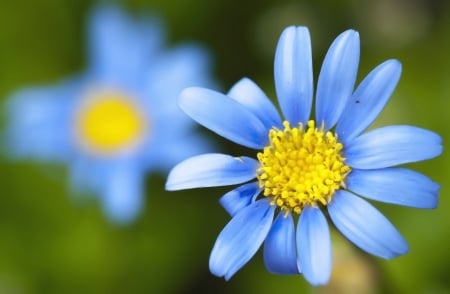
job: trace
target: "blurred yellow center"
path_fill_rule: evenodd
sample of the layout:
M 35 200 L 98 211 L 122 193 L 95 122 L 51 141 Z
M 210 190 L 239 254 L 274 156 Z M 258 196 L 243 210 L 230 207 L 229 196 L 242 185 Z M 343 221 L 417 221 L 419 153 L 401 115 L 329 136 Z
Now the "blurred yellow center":
M 284 130 L 272 129 L 269 133 L 270 144 L 256 156 L 261 164 L 257 177 L 261 188 L 264 188 L 264 196 L 273 197 L 273 204 L 286 211 L 293 211 L 300 214 L 304 206 L 316 206 L 320 203 L 324 205 L 328 204 L 336 190 L 344 186 L 344 179 L 351 170 L 344 162 L 344 158 L 341 154 L 343 147 L 334 134 L 328 131 L 324 132 L 323 128 L 316 128 L 314 120 L 309 120 L 305 129 L 302 124 L 292 129 L 288 121 L 283 122 Z
M 76 118 L 76 128 L 83 145 L 92 151 L 103 154 L 111 154 L 119 152 L 136 143 L 142 135 L 146 126 L 146 122 L 141 112 L 136 104 L 128 97 L 119 92 L 102 92 L 101 94 L 94 97 L 85 103 L 81 108 Z

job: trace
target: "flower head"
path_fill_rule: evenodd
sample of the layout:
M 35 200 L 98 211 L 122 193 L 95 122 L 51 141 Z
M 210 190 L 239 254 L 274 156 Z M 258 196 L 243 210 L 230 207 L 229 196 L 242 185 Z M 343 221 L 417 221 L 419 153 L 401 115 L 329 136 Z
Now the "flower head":
M 117 6 L 98 5 L 90 15 L 87 29 L 89 66 L 85 72 L 56 85 L 28 88 L 12 94 L 7 105 L 8 117 L 7 140 L 10 154 L 15 157 L 50 161 L 69 165 L 71 185 L 76 191 L 86 191 L 99 196 L 108 217 L 118 223 L 131 222 L 143 208 L 143 190 L 145 173 L 153 170 L 167 171 L 176 163 L 188 157 L 205 151 L 205 144 L 194 132 L 194 124 L 176 105 L 176 97 L 183 88 L 196 85 L 211 86 L 213 82 L 209 76 L 208 59 L 203 49 L 193 44 L 187 44 L 171 49 L 164 49 L 162 25 L 153 18 L 142 17 L 133 19 Z M 179 149 L 179 142 L 183 142 L 183 147 Z
M 313 78 L 310 36 L 307 28 L 291 26 L 283 31 L 276 50 L 274 70 L 276 91 L 284 119 L 280 117 L 274 105 L 255 83 L 245 78 L 236 83 L 226 95 L 199 87 L 184 89 L 179 98 L 180 107 L 193 119 L 220 135 L 234 142 L 257 150 L 256 159 L 248 157 L 234 157 L 223 154 L 206 154 L 190 158 L 180 163 L 170 172 L 166 185 L 167 190 L 242 184 L 222 197 L 219 202 L 233 217 L 219 235 L 210 256 L 210 270 L 216 275 L 228 279 L 250 260 L 264 242 L 264 263 L 270 272 L 281 274 L 302 274 L 314 286 L 328 283 L 332 267 L 332 249 L 329 229 L 324 210 L 328 212 L 331 220 L 340 232 L 361 249 L 378 257 L 389 259 L 408 252 L 408 244 L 390 222 L 364 198 L 388 203 L 421 208 L 434 208 L 437 204 L 439 185 L 423 175 L 398 165 L 434 158 L 442 152 L 441 139 L 437 134 L 417 127 L 402 125 L 384 127 L 362 133 L 379 114 L 389 99 L 400 78 L 401 66 L 397 60 L 389 60 L 379 65 L 354 89 L 359 61 L 359 36 L 356 31 L 348 30 L 339 35 L 331 45 L 323 62 L 317 84 L 315 99 L 315 116 L 311 115 L 313 96 Z

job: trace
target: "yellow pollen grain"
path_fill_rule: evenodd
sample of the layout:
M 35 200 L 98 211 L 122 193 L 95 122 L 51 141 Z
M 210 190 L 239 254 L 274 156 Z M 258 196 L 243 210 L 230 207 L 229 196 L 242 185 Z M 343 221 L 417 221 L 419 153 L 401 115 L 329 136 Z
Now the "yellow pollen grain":
M 287 120 L 283 122 L 284 130 L 274 129 L 269 130 L 269 136 L 270 144 L 256 155 L 261 165 L 258 171 L 259 186 L 264 189 L 264 196 L 273 198 L 272 204 L 279 206 L 281 210 L 294 212 L 300 214 L 304 206 L 327 205 L 331 200 L 335 191 L 344 186 L 345 177 L 352 170 L 344 162 L 345 158 L 341 154 L 343 146 L 334 134 L 329 131 L 325 132 L 322 128 L 316 128 L 314 120 L 309 120 L 305 129 L 301 123 L 298 127 L 292 128 Z
M 100 94 L 87 101 L 79 110 L 75 118 L 75 124 L 76 132 L 82 145 L 91 151 L 98 154 L 108 155 L 117 153 L 135 144 L 142 136 L 146 128 L 146 122 L 138 106 L 127 96 L 119 92 L 101 92 Z

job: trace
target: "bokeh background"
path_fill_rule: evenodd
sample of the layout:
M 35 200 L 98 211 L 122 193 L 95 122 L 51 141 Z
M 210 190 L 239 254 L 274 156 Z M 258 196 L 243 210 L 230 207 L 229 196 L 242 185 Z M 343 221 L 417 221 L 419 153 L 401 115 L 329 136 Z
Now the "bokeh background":
M 410 166 L 442 184 L 439 207 L 433 210 L 422 210 L 374 203 L 394 224 L 409 242 L 410 250 L 408 254 L 390 261 L 381 260 L 361 252 L 333 231 L 334 267 L 332 279 L 327 287 L 311 288 L 301 276 L 277 276 L 265 272 L 260 252 L 228 282 L 210 275 L 208 268 L 209 254 L 216 237 L 230 218 L 217 202 L 227 188 L 200 189 L 170 193 L 164 191 L 165 174 L 149 174 L 146 181 L 146 207 L 143 215 L 130 225 L 120 226 L 109 223 L 102 214 L 98 202 L 94 200 L 76 206 L 68 193 L 65 167 L 27 161 L 13 161 L 3 154 L 0 163 L 0 293 L 272 293 L 292 291 L 296 293 L 450 293 L 450 221 L 449 158 L 445 151 L 440 158 Z M 197 41 L 209 49 L 213 60 L 215 77 L 224 92 L 243 75 L 252 78 L 274 99 L 273 57 L 277 39 L 286 25 L 307 25 L 311 32 L 316 79 L 322 59 L 334 37 L 348 27 L 360 31 L 361 47 L 360 80 L 376 65 L 389 58 L 398 58 L 403 64 L 402 78 L 391 100 L 375 125 L 410 124 L 430 129 L 441 134 L 445 144 L 450 136 L 450 57 L 450 2 L 443 0 L 417 0 L 341 1 L 197 0 L 193 1 L 171 0 L 132 0 L 119 2 L 131 13 L 149 10 L 157 13 L 167 26 L 169 47 L 185 41 Z M 7 0 L 0 3 L 0 97 L 2 104 L 13 91 L 29 85 L 49 84 L 82 71 L 86 66 L 85 24 L 87 15 L 96 1 L 61 0 Z M 216 143 L 217 151 L 238 155 L 251 153 L 224 140 L 199 127 L 199 131 Z M 2 113 L 0 127 L 6 124 Z

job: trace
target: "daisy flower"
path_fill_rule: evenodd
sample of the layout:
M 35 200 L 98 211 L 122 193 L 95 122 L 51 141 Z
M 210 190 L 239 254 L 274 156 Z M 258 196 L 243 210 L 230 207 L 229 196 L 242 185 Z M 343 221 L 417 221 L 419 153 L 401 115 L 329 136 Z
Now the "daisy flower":
M 114 222 L 127 223 L 136 218 L 144 204 L 145 174 L 150 171 L 166 172 L 178 162 L 188 157 L 206 151 L 204 141 L 194 133 L 194 123 L 176 106 L 176 98 L 183 88 L 196 85 L 213 86 L 209 74 L 209 61 L 203 48 L 193 44 L 186 44 L 170 49 L 164 49 L 164 32 L 160 23 L 146 17 L 132 18 L 117 6 L 97 6 L 88 18 L 87 35 L 89 66 L 85 72 L 55 85 L 31 87 L 12 93 L 7 105 L 8 126 L 6 132 L 6 139 L 11 157 L 32 159 L 65 164 L 70 167 L 70 183 L 74 191 L 97 195 L 107 216 Z
M 441 139 L 438 135 L 425 129 L 404 125 L 389 126 L 363 132 L 377 117 L 389 99 L 400 78 L 401 64 L 396 60 L 385 61 L 370 72 L 354 91 L 360 54 L 359 35 L 354 29 L 343 32 L 332 43 L 322 64 L 315 95 L 315 116 L 311 117 L 313 97 L 313 73 L 310 35 L 307 28 L 290 26 L 283 31 L 276 49 L 274 67 L 275 87 L 283 118 L 262 90 L 249 79 L 245 78 L 236 83 L 226 95 L 200 87 L 189 87 L 180 94 L 179 105 L 192 118 L 207 128 L 236 143 L 258 151 L 255 158 L 214 153 L 195 156 L 179 163 L 169 174 L 166 184 L 167 190 L 242 184 L 224 195 L 219 201 L 233 218 L 219 234 L 211 253 L 209 265 L 212 273 L 228 280 L 263 246 L 264 263 L 269 272 L 280 274 L 302 274 L 311 285 L 322 285 L 328 282 L 332 268 L 332 249 L 327 214 L 338 230 L 349 240 L 364 251 L 382 258 L 389 259 L 408 252 L 408 244 L 389 221 L 364 198 L 389 203 L 420 208 L 433 208 L 437 206 L 439 185 L 422 174 L 398 165 L 429 159 L 437 156 L 442 152 Z

